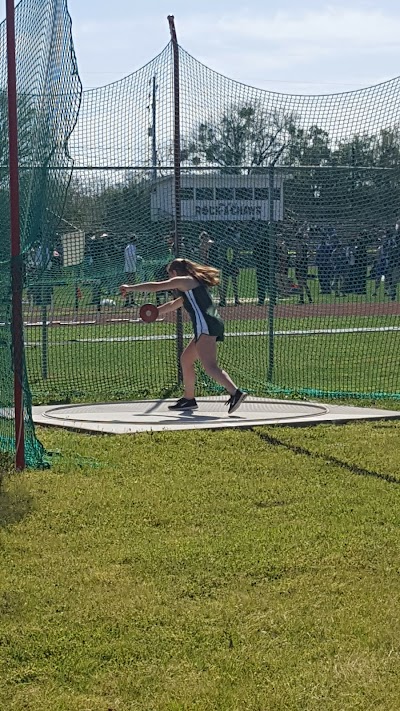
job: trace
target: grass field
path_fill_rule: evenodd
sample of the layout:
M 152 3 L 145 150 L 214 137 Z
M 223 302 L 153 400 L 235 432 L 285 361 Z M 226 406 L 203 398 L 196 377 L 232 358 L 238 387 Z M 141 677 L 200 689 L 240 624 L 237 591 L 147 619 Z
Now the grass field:
M 80 289 L 81 297 L 79 301 L 81 307 L 85 308 L 90 304 L 93 294 L 93 288 L 79 278 L 77 282 L 69 274 L 64 278 L 62 273 L 60 285 L 56 285 L 53 292 L 55 305 L 59 308 L 73 308 L 75 303 L 75 291 L 77 283 Z M 238 284 L 239 297 L 243 299 L 257 299 L 257 276 L 254 268 L 242 268 L 239 275 Z M 123 274 L 114 274 L 110 276 L 105 275 L 102 279 L 102 296 L 120 300 L 118 287 L 124 278 Z M 331 302 L 335 298 L 333 294 L 329 295 L 321 295 L 316 267 L 312 266 L 308 269 L 309 277 L 308 281 L 314 300 L 320 302 Z M 366 285 L 366 296 L 351 295 L 351 299 L 373 300 L 373 293 L 375 289 L 375 282 L 367 278 Z M 290 268 L 288 274 L 289 282 L 295 284 L 296 280 L 294 268 Z M 232 282 L 228 278 L 227 298 L 233 298 Z M 139 280 L 154 279 L 153 273 L 137 275 Z M 384 287 L 380 285 L 380 298 L 384 298 Z M 294 294 L 292 298 L 295 302 L 298 297 Z
M 366 317 L 327 317 L 323 319 L 277 319 L 274 355 L 273 385 L 267 382 L 269 357 L 267 327 L 264 321 L 256 320 L 229 321 L 226 325 L 228 336 L 220 347 L 221 363 L 241 385 L 256 394 L 274 393 L 274 386 L 293 394 L 331 394 L 370 393 L 369 401 L 385 393 L 399 393 L 398 375 L 400 368 L 399 331 L 367 332 L 368 327 L 386 328 L 397 324 L 397 317 L 386 316 L 373 319 Z M 48 329 L 47 379 L 43 379 L 43 354 L 39 329 L 29 329 L 27 355 L 28 370 L 34 402 L 92 399 L 96 400 L 163 396 L 177 390 L 177 357 L 174 325 L 161 323 L 150 325 L 120 324 L 96 326 L 71 326 Z M 312 333 L 314 329 L 363 329 L 347 333 Z M 200 392 L 206 392 L 209 384 L 204 378 L 200 380 Z M 307 335 L 293 335 L 292 331 L 307 331 Z M 185 334 L 191 334 L 190 326 L 185 326 Z M 250 333 L 261 335 L 243 335 Z
M 384 295 L 382 285 L 377 300 L 372 297 L 373 282 L 368 279 L 366 296 L 350 294 L 338 301 L 333 294 L 326 296 L 320 294 L 314 268 L 310 268 L 310 286 L 315 304 L 315 315 L 303 316 L 301 310 L 284 318 L 277 308 L 274 324 L 274 364 L 272 382 L 268 381 L 270 355 L 268 341 L 268 306 L 262 311 L 253 303 L 257 297 L 257 283 L 254 269 L 241 269 L 239 281 L 239 295 L 246 305 L 242 315 L 235 314 L 235 308 L 225 313 L 227 338 L 220 350 L 222 363 L 240 385 L 257 394 L 281 393 L 294 396 L 350 397 L 358 393 L 368 397 L 368 402 L 394 397 L 394 404 L 400 395 L 398 376 L 400 362 L 399 331 L 368 332 L 368 329 L 400 328 L 399 315 L 373 312 L 376 304 L 384 306 L 388 300 Z M 167 321 L 150 325 L 123 322 L 56 326 L 47 329 L 47 351 L 44 357 L 42 328 L 26 327 L 28 372 L 34 403 L 152 397 L 160 397 L 177 392 L 176 326 Z M 54 289 L 55 311 L 57 318 L 66 321 L 74 319 L 75 285 L 71 283 Z M 91 287 L 82 285 L 82 298 L 79 302 L 79 314 L 90 320 L 96 318 L 96 308 L 89 305 L 92 294 Z M 112 287 L 104 283 L 104 296 L 112 296 L 122 303 L 116 293 L 117 285 L 115 274 Z M 365 316 L 346 313 L 346 307 L 366 306 Z M 278 302 L 291 308 L 298 299 L 296 294 Z M 26 311 L 27 320 L 40 322 L 41 312 L 37 309 L 29 315 Z M 200 381 L 200 394 L 209 391 L 210 383 L 204 376 Z M 114 314 L 120 317 L 138 316 L 137 311 L 124 310 Z M 318 307 L 333 306 L 333 313 L 323 315 Z M 185 335 L 191 334 L 191 326 L 185 324 Z M 104 309 L 104 314 L 112 318 L 113 311 Z M 338 332 L 333 334 L 320 333 L 329 329 Z M 233 297 L 231 283 L 227 295 Z M 139 299 L 155 298 L 141 295 Z
M 398 711 L 400 694 L 399 539 L 400 517 L 400 423 L 372 423 L 307 428 L 260 428 L 250 431 L 160 433 L 121 437 L 80 435 L 60 430 L 39 430 L 39 436 L 49 450 L 62 450 L 50 470 L 5 475 L 0 494 L 0 708 L 9 711 L 317 711 Z

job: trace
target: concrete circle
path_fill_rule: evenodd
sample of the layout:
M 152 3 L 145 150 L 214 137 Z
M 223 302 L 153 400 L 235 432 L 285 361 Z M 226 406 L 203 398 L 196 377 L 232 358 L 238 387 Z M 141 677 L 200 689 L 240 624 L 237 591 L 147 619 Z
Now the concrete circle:
M 274 422 L 274 423 L 313 418 L 326 414 L 328 410 L 326 406 L 320 404 L 249 397 L 232 416 L 228 416 L 225 397 L 197 398 L 199 409 L 191 411 L 170 411 L 167 406 L 176 400 L 141 401 L 53 406 L 35 408 L 36 412 L 35 421 L 39 424 L 55 425 L 78 429 L 114 432 L 127 432 L 153 430 L 167 430 L 242 426 Z

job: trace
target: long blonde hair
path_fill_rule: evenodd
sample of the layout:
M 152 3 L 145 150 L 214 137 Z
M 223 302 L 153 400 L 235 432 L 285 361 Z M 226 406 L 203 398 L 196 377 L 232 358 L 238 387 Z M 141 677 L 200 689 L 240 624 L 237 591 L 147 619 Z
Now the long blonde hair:
M 187 259 L 180 258 L 176 258 L 168 265 L 167 269 L 168 273 L 171 271 L 175 271 L 180 276 L 184 276 L 188 275 L 191 276 L 198 281 L 208 286 L 213 286 L 219 284 L 220 278 L 219 270 L 212 267 L 200 264 Z

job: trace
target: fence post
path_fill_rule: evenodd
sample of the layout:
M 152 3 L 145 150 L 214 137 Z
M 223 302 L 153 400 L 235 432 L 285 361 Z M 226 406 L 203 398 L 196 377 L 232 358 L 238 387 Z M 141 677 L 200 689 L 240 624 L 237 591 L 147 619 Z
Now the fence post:
M 15 464 L 18 471 L 25 468 L 25 445 L 23 399 L 24 348 L 22 304 L 22 291 L 23 287 L 22 260 L 20 240 L 19 205 L 18 135 L 17 110 L 17 96 L 15 38 L 15 19 L 14 0 L 6 0 L 7 59 L 8 113 L 9 163 L 10 209 L 11 280 L 12 290 L 12 353 L 14 373 L 14 402 L 15 424 Z
M 274 311 L 276 300 L 276 248 L 274 222 L 274 163 L 269 168 L 269 259 L 269 264 L 268 277 L 269 283 L 268 287 L 269 295 L 268 318 L 268 325 L 269 334 L 268 339 L 269 343 L 268 356 L 268 371 L 267 380 L 270 384 L 273 380 L 274 358 Z
M 179 67 L 179 48 L 174 21 L 174 16 L 169 15 L 168 19 L 173 50 L 173 81 L 174 103 L 174 137 L 173 141 L 174 151 L 174 204 L 175 218 L 174 222 L 175 234 L 175 257 L 180 257 L 182 249 L 181 220 L 181 151 L 180 128 L 180 90 Z M 176 311 L 177 339 L 177 362 L 178 384 L 182 384 L 182 372 L 180 358 L 183 348 L 183 322 L 181 308 Z

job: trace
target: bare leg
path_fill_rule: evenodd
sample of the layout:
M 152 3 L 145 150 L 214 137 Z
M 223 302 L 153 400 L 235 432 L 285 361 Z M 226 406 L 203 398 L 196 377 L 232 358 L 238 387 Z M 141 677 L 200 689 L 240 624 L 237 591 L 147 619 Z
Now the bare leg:
M 181 362 L 184 387 L 184 397 L 190 400 L 194 398 L 195 390 L 195 383 L 196 377 L 194 364 L 199 357 L 197 352 L 196 341 L 193 339 L 185 349 L 181 356 Z
M 232 395 L 236 392 L 237 388 L 227 373 L 218 366 L 217 359 L 217 346 L 215 337 L 204 334 L 202 334 L 196 344 L 196 348 L 199 360 L 200 360 L 207 374 L 222 386 Z

